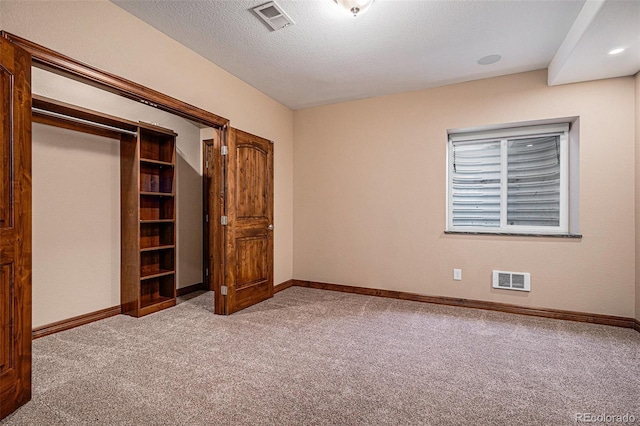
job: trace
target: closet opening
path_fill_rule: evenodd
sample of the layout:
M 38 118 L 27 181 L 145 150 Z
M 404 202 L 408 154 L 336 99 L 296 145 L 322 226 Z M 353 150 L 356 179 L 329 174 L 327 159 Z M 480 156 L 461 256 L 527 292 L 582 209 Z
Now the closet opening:
M 32 67 L 33 119 L 33 200 L 33 269 L 32 292 L 34 336 L 39 337 L 59 330 L 58 323 L 85 316 L 86 322 L 119 313 L 139 316 L 174 305 L 176 297 L 198 290 L 210 290 L 207 274 L 217 273 L 212 264 L 207 272 L 203 255 L 205 218 L 202 194 L 203 172 L 200 146 L 206 135 L 221 135 L 219 130 L 82 82 L 36 67 Z M 126 280 L 137 281 L 139 287 L 127 290 Z M 123 172 L 136 169 L 137 176 L 126 178 Z M 136 217 L 126 216 L 123 211 L 138 212 Z M 125 166 L 125 159 L 130 159 L 135 167 Z

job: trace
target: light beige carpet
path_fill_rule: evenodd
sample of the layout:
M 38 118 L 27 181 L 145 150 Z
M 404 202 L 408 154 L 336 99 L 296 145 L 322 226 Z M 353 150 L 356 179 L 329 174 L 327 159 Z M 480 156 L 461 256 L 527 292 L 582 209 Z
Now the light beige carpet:
M 317 425 L 402 424 L 463 425 L 575 425 L 578 412 L 596 415 L 633 415 L 640 424 L 640 334 L 633 330 L 309 289 L 294 287 L 277 294 L 273 299 L 229 317 L 212 315 L 213 295 L 207 292 L 162 312 L 139 319 L 118 316 L 36 340 L 33 347 L 33 400 L 1 423 L 8 425 L 212 425 L 216 424 Z

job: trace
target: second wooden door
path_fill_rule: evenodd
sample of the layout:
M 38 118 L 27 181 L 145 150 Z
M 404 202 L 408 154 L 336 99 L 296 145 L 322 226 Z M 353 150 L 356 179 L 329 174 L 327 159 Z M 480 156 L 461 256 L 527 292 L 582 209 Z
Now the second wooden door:
M 224 228 L 224 283 L 220 291 L 225 299 L 225 313 L 230 314 L 250 306 L 273 296 L 273 144 L 267 140 L 236 129 L 230 129 L 227 138 L 226 199 L 226 224 Z

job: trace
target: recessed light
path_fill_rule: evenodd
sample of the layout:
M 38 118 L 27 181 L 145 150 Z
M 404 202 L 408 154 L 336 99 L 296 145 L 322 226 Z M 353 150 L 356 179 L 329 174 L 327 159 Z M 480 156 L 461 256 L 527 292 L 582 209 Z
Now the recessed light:
M 625 48 L 623 47 L 618 47 L 620 48 L 615 48 L 609 51 L 608 50 L 608 55 L 616 55 L 621 53 L 625 51 Z
M 477 62 L 478 64 L 483 65 L 489 65 L 497 62 L 501 60 L 502 56 L 497 54 L 493 54 L 480 58 Z

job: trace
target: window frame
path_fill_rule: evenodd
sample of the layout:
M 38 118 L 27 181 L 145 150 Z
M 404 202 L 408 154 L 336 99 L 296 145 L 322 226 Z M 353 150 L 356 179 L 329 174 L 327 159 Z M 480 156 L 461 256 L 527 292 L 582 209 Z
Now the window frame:
M 569 211 L 570 193 L 570 142 L 569 138 L 571 127 L 571 122 L 563 122 L 559 123 L 535 125 L 526 125 L 515 127 L 502 127 L 489 130 L 448 131 L 446 172 L 447 192 L 446 223 L 446 232 L 453 232 L 487 234 L 559 235 L 570 235 Z M 508 166 L 507 157 L 507 145 L 509 140 L 558 135 L 560 143 L 560 197 L 559 226 L 535 226 L 507 225 L 507 170 Z M 453 176 L 453 150 L 454 144 L 474 143 L 490 141 L 491 140 L 500 141 L 501 149 L 500 200 L 500 227 L 481 226 L 453 226 L 453 196 L 452 192 Z

